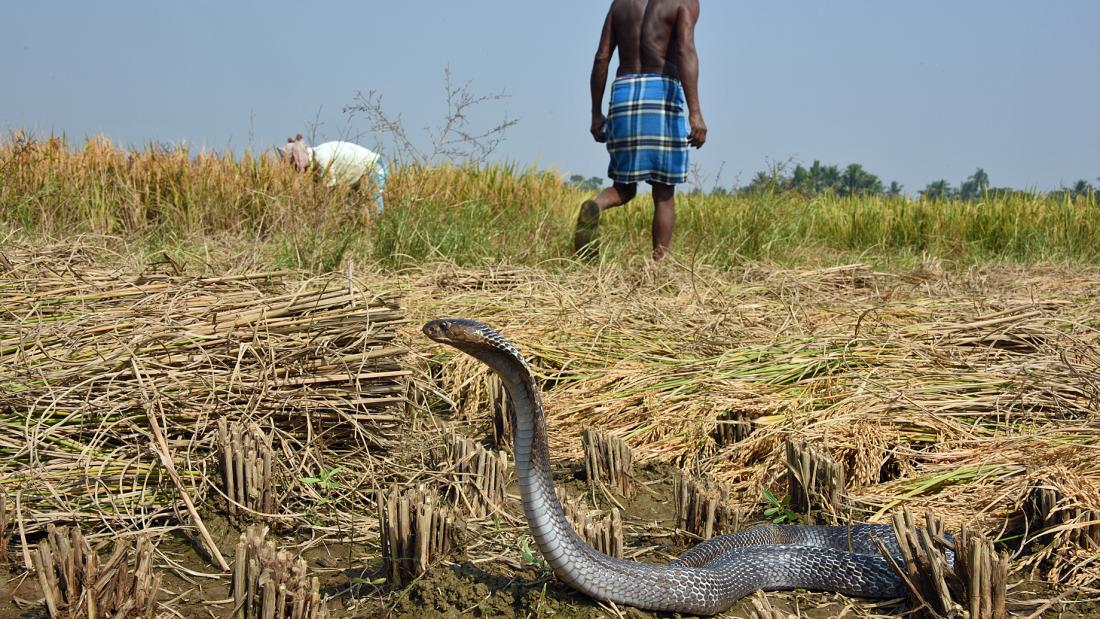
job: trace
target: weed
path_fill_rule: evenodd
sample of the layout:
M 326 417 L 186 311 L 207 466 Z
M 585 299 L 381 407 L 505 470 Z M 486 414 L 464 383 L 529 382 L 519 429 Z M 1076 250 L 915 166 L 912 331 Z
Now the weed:
M 797 524 L 800 520 L 800 516 L 789 507 L 790 501 L 789 495 L 785 495 L 782 499 L 777 499 L 775 495 L 769 490 L 765 489 L 763 493 L 765 500 L 771 505 L 764 510 L 764 515 L 770 519 L 774 524 Z
M 535 567 L 539 572 L 546 572 L 550 571 L 550 566 L 538 551 L 532 549 L 531 546 L 532 539 L 528 536 L 523 536 L 518 538 L 518 542 L 519 546 L 518 551 L 525 564 Z
M 326 490 L 336 489 L 340 487 L 340 483 L 333 478 L 342 470 L 342 467 L 338 466 L 328 470 L 322 470 L 319 477 L 302 477 L 299 481 L 308 485 L 315 485 Z

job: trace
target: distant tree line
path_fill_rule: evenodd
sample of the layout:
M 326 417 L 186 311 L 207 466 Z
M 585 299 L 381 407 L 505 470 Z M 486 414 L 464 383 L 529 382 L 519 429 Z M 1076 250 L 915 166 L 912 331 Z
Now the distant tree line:
M 605 178 L 595 176 L 586 178 L 583 175 L 575 174 L 566 179 L 566 185 L 579 189 L 586 192 L 594 192 L 599 190 L 605 185 Z
M 878 176 L 867 171 L 862 165 L 854 163 L 849 165 L 842 170 L 837 165 L 823 165 L 816 159 L 808 169 L 799 163 L 790 175 L 786 175 L 783 164 L 774 166 L 770 172 L 759 171 L 748 185 L 734 189 L 739 193 L 753 193 L 766 190 L 794 191 L 808 195 L 831 193 L 842 196 L 889 195 L 900 195 L 903 186 L 895 181 L 886 186 Z
M 975 172 L 957 187 L 952 186 L 949 181 L 942 179 L 930 183 L 919 193 L 928 200 L 946 200 L 950 199 L 977 200 L 988 194 L 1001 195 L 1012 193 L 1019 190 L 1005 187 L 992 187 L 988 175 L 983 168 L 977 168 Z
M 931 200 L 945 200 L 949 199 L 976 200 L 990 194 L 999 196 L 1017 193 L 1025 193 L 1018 189 L 1007 187 L 995 187 L 991 185 L 988 174 L 981 168 L 977 168 L 975 172 L 957 187 L 951 185 L 949 181 L 941 179 L 928 184 L 920 193 L 925 198 Z M 1086 180 L 1081 179 L 1069 187 L 1063 187 L 1050 193 L 1050 195 L 1065 198 L 1085 197 L 1096 194 L 1100 189 L 1100 184 L 1095 186 Z M 1096 179 L 1100 183 L 1100 176 Z
M 886 184 L 876 175 L 866 170 L 862 165 L 853 163 L 842 170 L 837 165 L 823 165 L 816 159 L 808 169 L 799 163 L 790 175 L 784 174 L 783 166 L 774 166 L 771 172 L 759 171 L 748 185 L 733 190 L 739 193 L 751 193 L 766 190 L 794 191 L 807 195 L 830 193 L 841 196 L 900 196 L 904 187 L 896 181 Z M 918 194 L 929 200 L 945 200 L 949 199 L 978 200 L 987 195 L 1002 195 L 1021 192 L 1017 189 L 1006 187 L 994 187 L 987 172 L 983 168 L 979 168 L 956 187 L 944 178 L 927 184 Z M 1100 186 L 1094 186 L 1085 180 L 1080 180 L 1070 187 L 1064 187 L 1052 193 L 1064 197 L 1088 196 L 1096 193 Z M 718 193 L 729 193 L 723 189 Z
M 865 169 L 861 164 L 853 163 L 842 169 L 836 165 L 824 165 L 816 159 L 808 168 L 798 163 L 790 174 L 785 173 L 789 166 L 785 164 L 773 165 L 770 171 L 759 171 L 747 185 L 730 188 L 717 185 L 710 191 L 711 195 L 748 194 L 764 192 L 796 192 L 809 196 L 831 193 L 840 196 L 901 196 L 904 186 L 894 180 L 886 184 L 876 175 Z M 929 200 L 978 200 L 987 195 L 1003 195 L 1022 192 L 1013 188 L 992 186 L 989 176 L 983 168 L 978 169 L 956 187 L 944 178 L 927 184 L 918 194 Z M 1056 196 L 1072 198 L 1094 195 L 1100 190 L 1100 184 L 1095 186 L 1083 179 L 1051 193 Z M 601 177 L 586 177 L 574 174 L 566 181 L 567 185 L 586 191 L 597 191 L 607 182 Z M 697 187 L 693 193 L 702 193 Z

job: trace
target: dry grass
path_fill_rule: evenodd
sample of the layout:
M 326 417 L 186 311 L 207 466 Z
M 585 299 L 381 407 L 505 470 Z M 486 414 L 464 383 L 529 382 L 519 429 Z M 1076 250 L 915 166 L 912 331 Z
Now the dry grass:
M 1100 573 L 1095 550 L 1082 535 L 1100 509 L 1100 425 L 1100 271 L 1091 268 L 995 267 L 945 271 L 933 262 L 905 272 L 875 272 L 862 264 L 806 271 L 756 265 L 730 271 L 665 265 L 464 268 L 442 263 L 399 272 L 367 271 L 316 277 L 297 272 L 177 274 L 169 260 L 151 267 L 92 245 L 30 246 L 8 242 L 0 247 L 0 363 L 3 464 L 0 477 L 29 534 L 51 521 L 77 522 L 98 531 L 139 529 L 185 521 L 179 499 L 152 450 L 147 416 L 161 418 L 173 460 L 189 492 L 207 509 L 222 504 L 213 486 L 215 421 L 222 417 L 257 421 L 285 457 L 282 522 L 320 539 L 378 540 L 371 495 L 378 487 L 446 484 L 447 471 L 433 468 L 430 451 L 444 443 L 439 418 L 458 424 L 469 437 L 492 435 L 485 367 L 421 338 L 419 323 L 443 315 L 477 318 L 495 326 L 533 358 L 546 393 L 554 461 L 580 459 L 582 427 L 596 427 L 626 440 L 639 461 L 673 463 L 730 485 L 737 506 L 750 516 L 762 513 L 764 490 L 785 494 L 784 441 L 805 441 L 847 465 L 845 505 L 853 518 L 883 521 L 901 507 L 935 510 L 951 530 L 965 524 L 1015 551 L 1014 574 L 1050 580 L 1057 593 L 1093 591 Z M 495 525 L 473 519 L 464 552 L 472 560 L 522 570 L 522 524 L 504 515 Z M 1063 513 L 1056 536 L 1038 537 L 1025 520 L 1028 491 L 1038 483 L 1057 488 Z M 729 414 L 752 420 L 754 431 L 735 445 L 718 445 L 715 425 Z M 408 398 L 392 380 L 402 369 L 413 371 L 418 397 Z M 652 556 L 653 549 L 627 548 L 627 556 Z
M 875 273 L 862 266 L 807 271 L 753 269 L 724 273 L 667 268 L 609 269 L 581 276 L 551 275 L 539 270 L 486 272 L 483 290 L 469 284 L 475 275 L 449 267 L 428 271 L 407 292 L 410 307 L 421 317 L 443 314 L 477 317 L 496 326 L 532 357 L 546 388 L 552 450 L 557 458 L 579 458 L 581 428 L 595 426 L 625 438 L 642 461 L 669 461 L 692 466 L 730 485 L 743 510 L 761 513 L 765 488 L 781 497 L 785 489 L 784 440 L 795 439 L 821 448 L 848 467 L 847 504 L 853 518 L 881 521 L 898 508 L 933 509 L 953 528 L 965 525 L 1015 548 L 1026 534 L 1022 506 L 1033 480 L 1058 478 L 1063 493 L 1062 508 L 1081 515 L 1065 525 L 1066 530 L 1089 527 L 1088 515 L 1100 508 L 1094 489 L 1100 484 L 1100 380 L 1100 274 L 1095 270 L 990 268 L 946 273 L 931 265 L 909 273 Z M 481 364 L 437 350 L 457 414 L 486 434 L 491 423 Z M 1033 545 L 1022 550 L 1015 567 L 1053 576 L 1063 585 L 1095 586 L 1099 572 L 1088 544 L 1035 554 Z M 746 440 L 723 448 L 712 438 L 718 418 L 735 412 L 755 421 L 755 430 Z
M 394 343 L 394 328 L 404 321 L 392 295 L 367 280 L 330 276 L 311 278 L 285 271 L 230 273 L 214 277 L 192 277 L 150 268 L 140 274 L 99 265 L 79 246 L 37 248 L 6 246 L 0 266 L 0 449 L 4 455 L 0 485 L 21 504 L 21 533 L 32 533 L 55 521 L 90 524 L 97 529 L 142 529 L 178 522 L 183 498 L 160 464 L 160 454 L 169 451 L 186 493 L 198 504 L 214 499 L 216 424 L 219 419 L 249 420 L 277 435 L 282 491 L 290 496 L 283 524 L 302 521 L 322 498 L 337 505 L 356 500 L 356 488 L 374 483 L 371 450 L 383 452 L 399 439 L 405 395 L 404 349 Z M 346 459 L 336 491 L 301 481 L 335 468 Z M 164 444 L 153 437 L 163 427 Z
M 500 262 L 533 265 L 572 258 L 571 233 L 579 204 L 592 195 L 565 186 L 556 172 L 508 164 L 393 167 L 387 180 L 385 214 L 373 219 L 370 192 L 330 186 L 294 172 L 274 154 L 190 153 L 187 149 L 152 145 L 140 150 L 119 149 L 100 137 L 76 146 L 56 137 L 39 139 L 18 133 L 0 139 L 0 235 L 13 232 L 40 238 L 69 237 L 75 233 L 119 236 L 131 244 L 200 257 L 211 244 L 229 244 L 263 256 L 266 263 L 318 272 L 339 270 L 350 260 L 401 268 L 439 261 L 478 266 Z M 992 195 L 975 202 L 875 197 L 847 198 L 829 194 L 810 198 L 793 192 L 764 192 L 748 195 L 722 196 L 680 194 L 675 249 L 684 261 L 724 268 L 762 261 L 792 265 L 829 264 L 849 260 L 911 265 L 929 256 L 964 264 L 1059 261 L 1092 264 L 1100 263 L 1100 211 L 1094 194 L 1077 198 L 1020 192 Z M 620 264 L 649 253 L 651 214 L 648 198 L 642 197 L 629 206 L 609 213 L 601 226 L 601 243 L 607 259 Z

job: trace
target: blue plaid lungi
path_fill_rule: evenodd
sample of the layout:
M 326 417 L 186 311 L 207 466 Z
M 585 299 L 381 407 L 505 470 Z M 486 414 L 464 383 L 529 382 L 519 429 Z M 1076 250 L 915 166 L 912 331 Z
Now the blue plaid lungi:
M 610 105 L 606 124 L 607 146 L 610 157 L 608 176 L 618 183 L 632 183 L 648 181 L 671 185 L 687 182 L 689 145 L 685 98 L 680 82 L 674 78 L 657 74 L 619 76 L 612 84 Z

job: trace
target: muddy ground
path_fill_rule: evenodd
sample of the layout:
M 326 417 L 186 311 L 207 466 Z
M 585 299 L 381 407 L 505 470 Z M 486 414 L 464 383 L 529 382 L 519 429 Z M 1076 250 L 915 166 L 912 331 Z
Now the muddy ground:
M 481 547 L 480 558 L 457 555 L 436 565 L 425 575 L 400 591 L 370 583 L 380 576 L 377 549 L 357 544 L 323 543 L 304 552 L 313 574 L 320 577 L 323 591 L 332 597 L 328 606 L 333 616 L 364 617 L 622 617 L 639 618 L 659 616 L 636 609 L 599 604 L 555 580 L 532 545 L 529 549 L 500 547 L 494 550 L 503 557 L 498 561 L 484 559 L 484 544 L 499 545 L 499 537 L 479 526 L 472 526 L 464 532 L 464 544 Z M 631 499 L 614 497 L 625 509 L 626 555 L 641 561 L 662 562 L 675 557 L 692 544 L 674 535 L 673 478 L 678 469 L 668 464 L 646 464 L 636 471 L 639 493 Z M 216 577 L 211 561 L 198 550 L 201 546 L 181 533 L 163 537 L 156 549 L 176 570 L 165 570 L 162 598 L 177 613 L 190 617 L 229 617 L 232 613 L 228 578 Z M 806 617 L 831 617 L 854 613 L 859 616 L 902 613 L 902 605 L 858 603 L 833 594 L 794 592 L 768 594 L 768 599 L 775 609 Z M 6 574 L 7 585 L 0 591 L 0 619 L 48 617 L 36 579 L 17 567 Z M 567 462 L 555 466 L 554 476 L 571 497 L 584 497 L 589 505 L 610 506 L 608 499 L 584 480 L 581 462 Z M 240 531 L 229 524 L 219 512 L 204 513 L 204 521 L 230 563 Z M 729 617 L 748 616 L 751 598 L 747 598 L 722 616 Z M 511 513 L 522 513 L 513 481 L 509 499 Z
M 380 577 L 377 548 L 359 544 L 322 543 L 302 553 L 328 596 L 331 617 L 498 617 L 511 618 L 566 617 L 593 618 L 614 617 L 641 618 L 679 616 L 601 604 L 577 593 L 553 577 L 531 544 L 529 548 L 497 547 L 501 560 L 485 560 L 486 546 L 500 546 L 500 536 L 478 524 L 464 531 L 463 544 L 480 548 L 477 558 L 460 553 L 436 565 L 426 574 L 402 590 L 373 585 Z M 673 481 L 679 469 L 669 464 L 645 464 L 636 470 L 639 492 L 634 498 L 614 497 L 623 507 L 627 556 L 645 562 L 668 562 L 694 543 L 674 535 Z M 166 570 L 161 600 L 175 611 L 163 616 L 226 617 L 233 615 L 228 578 L 213 575 L 212 562 L 198 550 L 201 546 L 181 533 L 161 539 L 156 550 L 177 569 Z M 766 598 L 775 610 L 797 617 L 864 617 L 904 615 L 910 607 L 898 601 L 879 602 L 849 599 L 839 595 L 799 591 L 767 593 Z M 0 590 L 0 619 L 48 618 L 37 581 L 19 568 L 6 573 L 6 586 Z M 554 477 L 571 497 L 584 497 L 589 505 L 611 506 L 607 497 L 584 481 L 581 462 L 568 462 L 555 465 Z M 204 521 L 230 562 L 240 532 L 215 511 L 204 515 Z M 753 617 L 753 597 L 742 600 L 721 617 Z M 1068 613 L 1047 612 L 1044 616 L 1090 617 L 1099 607 L 1083 605 Z M 1035 589 L 1035 603 L 1016 607 L 1025 616 L 1042 605 L 1042 585 L 1021 585 Z M 509 499 L 511 513 L 522 513 L 513 481 Z

